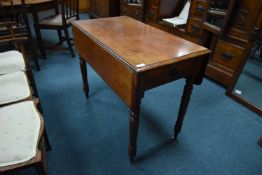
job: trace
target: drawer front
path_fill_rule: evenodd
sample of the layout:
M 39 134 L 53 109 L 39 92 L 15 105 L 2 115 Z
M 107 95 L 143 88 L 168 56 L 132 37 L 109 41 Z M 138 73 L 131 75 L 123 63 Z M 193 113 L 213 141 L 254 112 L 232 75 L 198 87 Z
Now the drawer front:
M 134 6 L 130 6 L 123 4 L 121 4 L 121 15 L 126 15 L 131 17 L 140 21 L 143 21 L 143 10 L 139 7 Z
M 195 17 L 202 19 L 205 17 L 205 14 L 207 10 L 208 6 L 208 2 L 204 0 L 192 0 L 191 7 L 190 16 Z
M 127 15 L 135 19 L 142 21 L 143 19 L 143 13 L 141 8 L 136 8 L 132 6 L 129 6 L 127 10 Z
M 109 15 L 109 2 L 104 0 L 97 0 L 95 4 L 96 5 L 95 9 L 96 7 L 97 15 L 100 17 L 108 17 Z
M 189 76 L 193 74 L 194 66 L 194 65 L 198 63 L 194 62 L 198 59 L 194 59 L 190 60 L 187 60 L 179 62 L 169 65 L 157 68 L 157 69 L 150 70 L 142 73 L 141 77 L 141 81 L 145 90 L 153 88 L 175 80 L 180 78 Z
M 158 20 L 159 16 L 158 15 L 159 6 L 160 5 L 156 4 L 150 3 L 152 4 L 147 4 L 146 8 L 148 9 L 145 11 L 145 15 L 146 21 L 154 21 Z
M 123 4 L 121 4 L 120 9 L 120 14 L 123 15 L 127 15 L 127 5 Z
M 201 37 L 203 34 L 202 21 L 198 19 L 194 18 L 190 18 L 188 21 L 187 28 L 187 32 L 191 34 L 196 37 Z
M 234 71 L 238 66 L 241 59 L 242 59 L 244 52 L 244 48 L 232 44 L 221 40 L 218 40 L 214 54 L 212 60 Z

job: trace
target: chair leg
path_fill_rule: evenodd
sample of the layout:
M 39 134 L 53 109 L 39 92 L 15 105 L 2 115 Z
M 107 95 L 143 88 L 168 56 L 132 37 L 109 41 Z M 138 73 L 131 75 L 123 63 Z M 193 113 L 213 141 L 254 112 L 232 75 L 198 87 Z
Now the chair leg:
M 40 30 L 36 24 L 34 25 L 36 34 L 39 47 L 41 54 L 44 59 L 46 59 L 46 54 L 43 46 L 43 42 Z
M 262 135 L 257 142 L 262 148 Z
M 59 39 L 59 45 L 62 45 L 63 41 L 62 32 L 59 28 L 57 31 Z
M 34 96 L 37 98 L 39 98 L 39 96 L 35 81 L 33 74 L 31 69 L 30 68 L 26 70 L 27 75 L 30 82 L 31 86 L 33 90 Z
M 27 63 L 26 62 L 28 68 L 29 67 L 30 67 L 29 63 L 29 59 L 26 54 L 25 51 L 24 47 L 22 44 L 20 48 L 24 58 L 25 58 L 25 59 Z M 33 57 L 37 71 L 41 70 L 40 69 L 40 66 L 38 60 L 39 59 L 35 56 Z
M 64 31 L 65 35 L 65 38 L 69 49 L 71 53 L 72 57 L 75 57 L 75 52 L 74 54 L 73 46 L 70 40 L 69 31 L 68 33 L 68 29 L 67 27 Z
M 253 48 L 252 52 L 251 57 L 254 57 L 258 49 L 258 47 L 256 45 L 255 48 Z
M 40 71 L 40 67 L 39 62 L 37 57 L 33 57 L 33 58 L 36 68 L 37 71 Z
M 39 147 L 41 148 L 39 148 L 41 151 L 41 158 L 42 158 L 41 162 L 37 164 L 36 169 L 39 175 L 47 175 L 47 167 L 46 158 L 45 143 L 45 139 L 43 136 L 42 139 L 41 139 Z
M 50 151 L 52 150 L 52 146 L 51 146 L 47 133 L 45 128 L 44 130 L 44 136 L 45 146 L 45 150 Z

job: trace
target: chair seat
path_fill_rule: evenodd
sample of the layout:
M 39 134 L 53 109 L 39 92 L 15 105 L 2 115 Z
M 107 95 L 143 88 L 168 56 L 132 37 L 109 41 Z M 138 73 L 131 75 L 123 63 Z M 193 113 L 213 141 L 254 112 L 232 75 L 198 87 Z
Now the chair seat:
M 1 75 L 0 78 L 0 85 L 1 83 L 0 90 L 0 105 L 6 104 L 29 98 L 30 97 L 31 97 L 30 89 L 29 87 L 27 78 L 24 72 L 16 72 L 16 73 Z
M 0 75 L 5 74 L 13 73 L 19 71 L 25 71 L 25 65 L 23 56 L 20 52 L 16 51 L 6 51 L 8 52 L 4 52 L 0 53 Z
M 51 16 L 48 17 L 43 19 L 40 21 L 39 22 L 40 27 L 41 25 L 56 26 L 63 26 L 62 20 L 62 16 L 60 13 L 59 15 Z M 71 22 L 76 20 L 76 17 L 73 17 L 67 20 L 67 24 L 70 24 Z
M 21 163 L 29 160 L 33 158 L 36 154 L 37 149 L 38 145 L 38 140 L 41 134 L 40 132 L 41 124 L 41 117 L 37 111 L 33 102 L 31 101 L 27 101 L 19 103 L 0 108 L 0 167 Z

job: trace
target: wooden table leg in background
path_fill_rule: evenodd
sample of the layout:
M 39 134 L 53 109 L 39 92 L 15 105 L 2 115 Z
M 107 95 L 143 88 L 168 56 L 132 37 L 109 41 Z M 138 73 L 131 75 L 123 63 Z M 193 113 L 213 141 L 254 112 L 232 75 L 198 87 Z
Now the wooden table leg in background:
M 183 123 L 183 122 L 186 112 L 190 99 L 191 94 L 193 89 L 193 79 L 191 78 L 187 78 L 186 81 L 186 83 L 184 87 L 183 94 L 180 104 L 178 117 L 175 125 L 174 132 L 174 138 L 172 139 L 176 140 L 179 133 L 180 133 Z
M 129 144 L 128 151 L 129 159 L 131 164 L 133 163 L 136 155 L 137 143 L 137 137 L 138 133 L 139 121 L 140 105 L 141 99 L 139 99 L 137 103 L 132 107 L 131 106 L 129 113 L 130 111 L 129 126 Z
M 258 141 L 258 143 L 262 148 L 262 136 L 261 136 Z
M 83 88 L 86 98 L 90 97 L 89 96 L 89 87 L 88 83 L 87 74 L 86 61 L 80 56 L 79 58 L 80 62 L 80 66 L 81 72 L 83 83 Z

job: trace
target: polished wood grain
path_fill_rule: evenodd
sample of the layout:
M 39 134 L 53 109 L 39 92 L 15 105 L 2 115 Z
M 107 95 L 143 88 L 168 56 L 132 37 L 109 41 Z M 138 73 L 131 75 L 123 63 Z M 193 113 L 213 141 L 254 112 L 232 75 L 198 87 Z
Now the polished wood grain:
M 174 131 L 174 138 L 176 138 L 181 129 L 183 121 L 189 101 L 191 92 L 193 88 L 193 84 L 201 84 L 203 78 L 209 52 L 209 50 L 203 47 L 137 21 L 129 17 L 119 17 L 90 20 L 85 20 L 73 22 L 73 31 L 76 48 L 80 55 L 81 70 L 86 98 L 89 90 L 87 81 L 85 60 L 118 95 L 127 105 L 130 111 L 129 154 L 131 164 L 135 157 L 139 122 L 140 104 L 146 90 L 162 85 L 181 78 L 186 78 L 186 84 L 181 102 L 178 118 Z
M 81 21 L 74 23 L 77 26 L 79 26 L 85 30 L 88 31 L 89 35 L 95 36 L 98 41 L 102 44 L 109 49 L 114 51 L 120 61 L 127 65 L 135 71 L 150 69 L 152 66 L 155 67 L 176 62 L 192 57 L 192 55 L 196 56 L 207 52 L 207 49 L 201 46 L 172 35 L 150 26 L 134 20 L 124 16 L 122 17 L 118 17 L 105 19 L 95 20 Z M 141 68 L 137 68 L 136 65 L 143 63 L 147 66 Z M 174 43 L 177 45 L 175 47 L 170 43 Z

